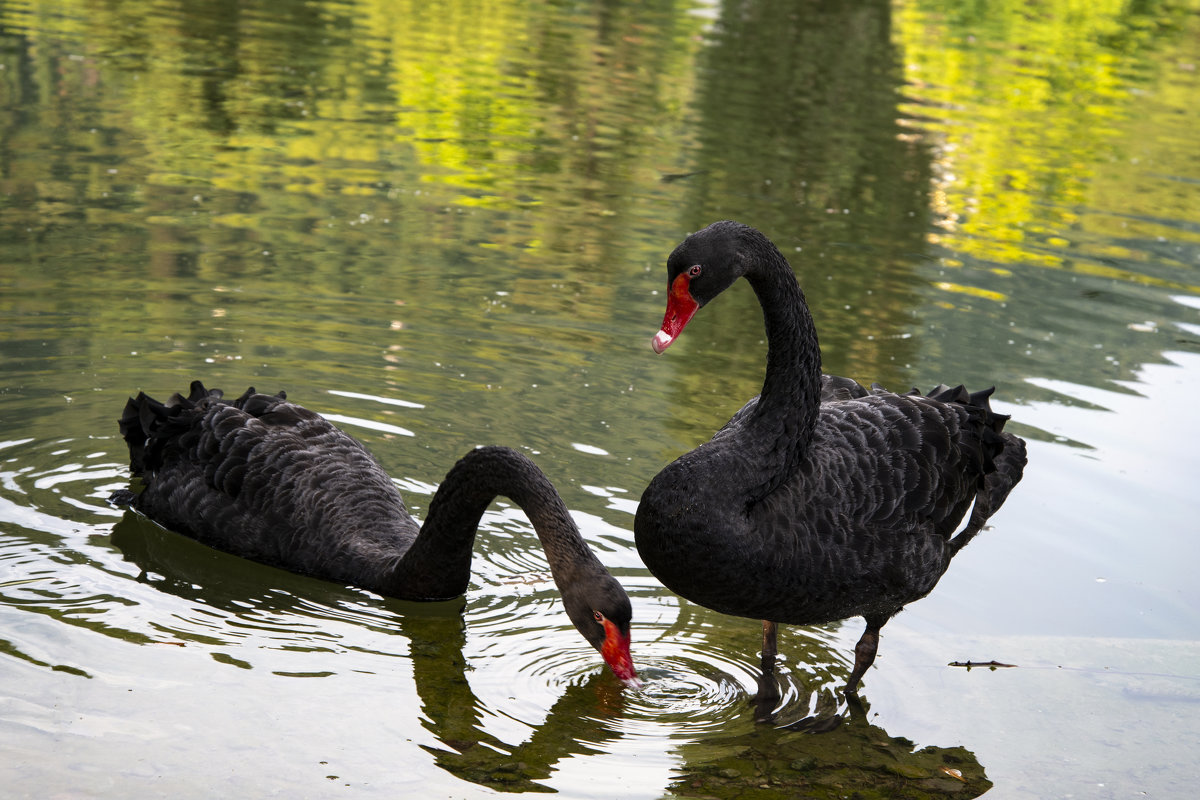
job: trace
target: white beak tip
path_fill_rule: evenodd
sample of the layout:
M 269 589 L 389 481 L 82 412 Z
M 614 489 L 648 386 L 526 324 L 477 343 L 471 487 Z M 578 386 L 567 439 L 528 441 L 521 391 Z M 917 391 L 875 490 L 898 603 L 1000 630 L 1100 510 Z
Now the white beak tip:
M 672 342 L 674 337 L 664 331 L 660 330 L 653 338 L 651 345 L 656 354 L 661 354 Z

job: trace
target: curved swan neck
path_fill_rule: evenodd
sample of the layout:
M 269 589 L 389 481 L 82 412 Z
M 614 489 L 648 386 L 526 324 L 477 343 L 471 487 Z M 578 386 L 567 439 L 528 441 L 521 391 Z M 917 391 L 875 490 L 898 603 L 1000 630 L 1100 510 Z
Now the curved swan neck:
M 794 273 L 786 259 L 767 238 L 758 233 L 751 241 L 749 256 L 751 264 L 745 275 L 755 292 L 763 309 L 768 346 L 766 373 L 757 406 L 747 425 L 756 432 L 750 439 L 759 442 L 763 451 L 761 464 L 774 467 L 767 482 L 752 494 L 757 499 L 771 492 L 790 475 L 807 453 L 807 447 L 819 413 L 821 378 L 821 355 L 814 322 Z
M 482 515 L 497 496 L 506 496 L 521 507 L 532 523 L 544 549 L 556 582 L 560 587 L 573 578 L 578 569 L 600 563 L 580 535 L 563 501 L 545 475 L 525 456 L 504 447 L 486 447 L 471 451 L 451 469 L 435 494 L 420 532 L 396 567 L 395 577 L 401 596 L 424 599 L 450 598 L 462 594 L 468 586 L 474 538 Z

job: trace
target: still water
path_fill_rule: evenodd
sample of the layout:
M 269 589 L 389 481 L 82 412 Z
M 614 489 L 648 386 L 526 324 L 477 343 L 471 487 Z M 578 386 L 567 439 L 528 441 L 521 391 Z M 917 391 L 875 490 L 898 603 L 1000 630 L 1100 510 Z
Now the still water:
M 1200 7 L 1192 0 L 965 4 L 940 0 L 843 3 L 457 3 L 374 0 L 245 2 L 0 0 L 0 750 L 6 797 L 479 797 L 551 790 L 567 797 L 1190 797 L 1200 776 L 1200 592 L 1196 585 L 1200 354 Z M 640 563 L 630 530 L 640 491 L 665 463 L 704 440 L 759 388 L 765 351 L 760 313 L 746 285 L 715 301 L 661 358 L 648 347 L 664 308 L 664 258 L 687 232 L 726 217 L 762 228 L 792 260 L 814 310 L 828 371 L 901 389 L 944 382 L 989 386 L 1031 449 L 1026 479 L 933 593 L 888 624 L 858 710 L 837 697 L 862 621 L 781 633 L 784 691 L 773 726 L 753 722 L 758 623 L 709 613 L 667 592 Z M 452 462 L 475 444 L 508 444 L 530 453 L 560 489 L 588 541 L 631 593 L 641 691 L 624 691 L 567 622 L 536 538 L 521 511 L 500 502 L 485 517 L 470 590 L 462 601 L 415 606 L 275 570 L 211 551 L 104 502 L 128 477 L 116 419 L 129 393 L 166 396 L 196 378 L 229 391 L 282 389 L 368 443 L 419 515 Z M 966 671 L 949 662 L 995 660 L 1016 668 Z

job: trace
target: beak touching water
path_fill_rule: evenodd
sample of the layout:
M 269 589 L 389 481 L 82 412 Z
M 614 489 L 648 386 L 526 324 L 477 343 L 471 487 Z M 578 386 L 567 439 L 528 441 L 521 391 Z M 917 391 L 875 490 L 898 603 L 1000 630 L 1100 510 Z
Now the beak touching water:
M 622 632 L 616 625 L 607 619 L 603 619 L 603 624 L 605 631 L 605 640 L 600 649 L 601 655 L 617 677 L 629 688 L 639 688 L 641 684 L 636 675 L 630 653 L 630 635 Z

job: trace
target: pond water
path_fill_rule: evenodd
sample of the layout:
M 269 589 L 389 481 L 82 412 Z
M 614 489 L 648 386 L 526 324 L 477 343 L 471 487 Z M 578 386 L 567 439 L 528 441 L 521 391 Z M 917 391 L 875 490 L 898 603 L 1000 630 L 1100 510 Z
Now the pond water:
M 346 0 L 91 2 L 0 0 L 0 751 L 6 797 L 478 797 L 552 790 L 568 797 L 1190 797 L 1200 776 L 1200 591 L 1197 587 L 1200 351 L 1200 7 L 1194 0 L 964 4 L 942 0 L 844 3 L 465 3 Z M 648 574 L 632 542 L 639 493 L 663 464 L 708 438 L 760 386 L 765 352 L 760 310 L 744 284 L 710 305 L 666 355 L 649 350 L 665 303 L 664 259 L 684 234 L 724 217 L 759 226 L 791 259 L 814 309 L 827 371 L 902 389 L 944 382 L 997 387 L 995 404 L 1030 445 L 1025 481 L 932 593 L 889 623 L 857 708 L 838 697 L 862 621 L 780 633 L 784 692 L 772 725 L 753 722 L 759 625 L 683 602 Z M 212 551 L 105 503 L 129 478 L 115 419 L 131 392 L 164 397 L 196 378 L 229 391 L 282 389 L 368 444 L 420 515 L 450 464 L 476 444 L 507 444 L 529 453 L 555 482 L 591 545 L 633 597 L 633 654 L 646 686 L 624 691 L 567 621 L 536 537 L 520 509 L 498 502 L 484 518 L 470 589 L 461 601 L 414 605 L 283 572 Z M 1016 668 L 963 670 L 949 662 L 994 660 Z

